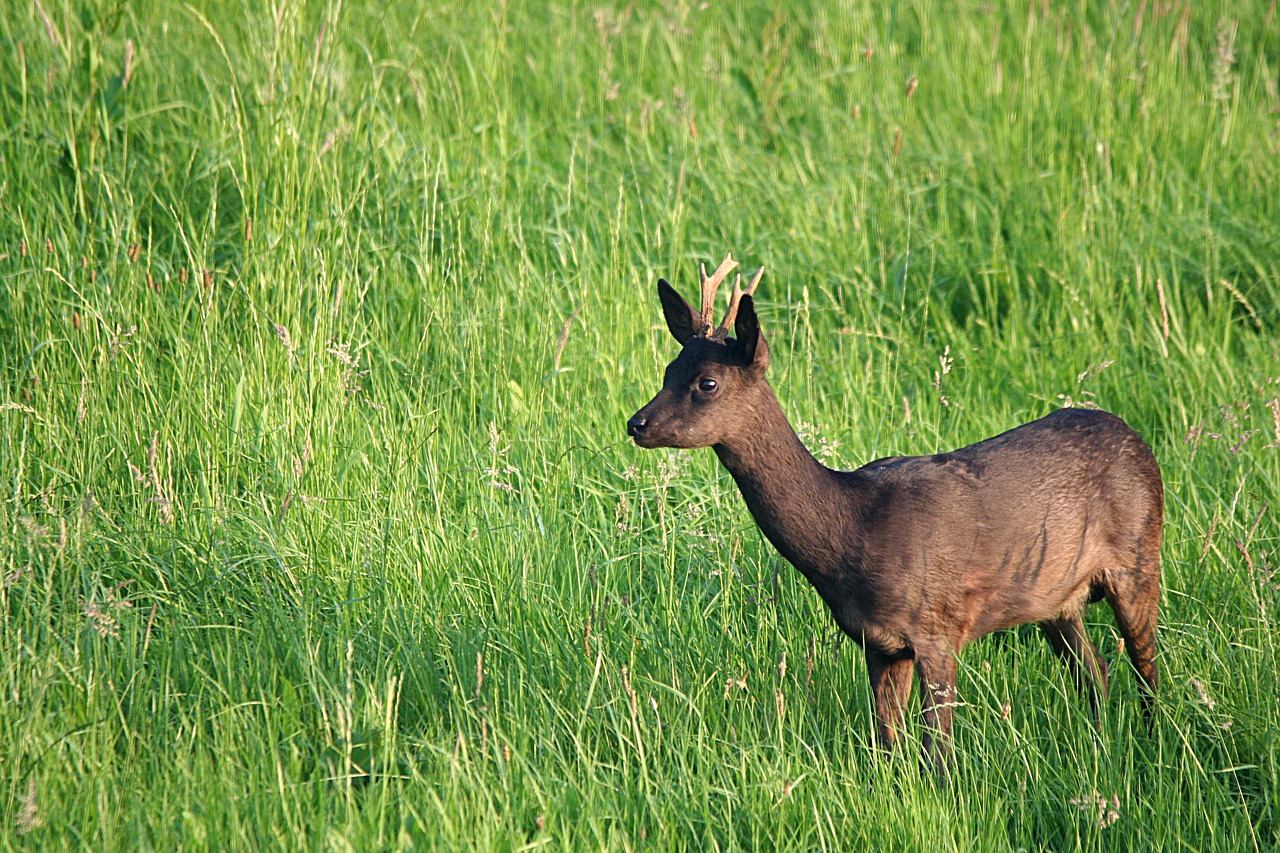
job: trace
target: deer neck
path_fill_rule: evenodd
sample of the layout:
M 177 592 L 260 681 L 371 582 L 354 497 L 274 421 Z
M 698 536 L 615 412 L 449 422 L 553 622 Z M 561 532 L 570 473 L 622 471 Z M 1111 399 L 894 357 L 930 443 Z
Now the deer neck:
M 733 477 L 758 525 L 779 552 L 812 579 L 836 571 L 842 527 L 857 515 L 852 512 L 852 496 L 838 474 L 820 463 L 805 446 L 793 429 L 771 389 L 766 386 L 764 398 L 756 408 L 751 423 L 730 440 L 713 446 L 718 458 Z

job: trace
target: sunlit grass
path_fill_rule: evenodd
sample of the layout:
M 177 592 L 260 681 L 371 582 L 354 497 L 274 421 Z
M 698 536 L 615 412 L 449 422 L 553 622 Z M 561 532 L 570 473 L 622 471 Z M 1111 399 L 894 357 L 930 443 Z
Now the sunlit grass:
M 1280 486 L 1277 18 L 1268 4 L 963 4 L 944 15 L 923 3 L 824 10 L 762 4 L 564 5 L 347 3 L 303 8 L 41 0 L 0 18 L 0 278 L 0 686 L 0 839 L 10 848 L 405 848 L 1266 849 L 1280 844 L 1277 498 Z M 876 755 L 862 659 L 803 580 L 765 543 L 711 452 L 640 452 L 624 438 L 624 419 L 652 395 L 674 350 L 652 289 L 660 274 L 691 295 L 696 267 L 726 253 L 769 268 L 758 299 L 782 404 L 831 465 L 961 446 L 1070 403 L 1114 410 L 1150 441 L 1165 473 L 1167 507 L 1159 721 L 1148 732 L 1106 609 L 1091 613 L 1090 634 L 1112 664 L 1112 693 L 1099 728 L 1034 629 L 983 639 L 961 656 L 956 772 L 935 780 L 912 750 Z

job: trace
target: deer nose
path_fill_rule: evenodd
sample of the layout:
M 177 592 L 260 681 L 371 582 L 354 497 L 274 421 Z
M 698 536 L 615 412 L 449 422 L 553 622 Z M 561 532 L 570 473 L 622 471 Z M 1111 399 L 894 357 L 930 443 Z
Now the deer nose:
M 649 425 L 649 418 L 639 412 L 628 420 L 627 425 L 628 435 L 634 437 L 642 435 L 646 430 Z

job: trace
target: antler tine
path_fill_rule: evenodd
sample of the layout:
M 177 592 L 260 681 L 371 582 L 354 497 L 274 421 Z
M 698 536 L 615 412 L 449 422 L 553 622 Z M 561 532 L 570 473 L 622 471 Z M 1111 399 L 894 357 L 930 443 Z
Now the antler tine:
M 700 265 L 701 285 L 702 293 L 701 326 L 700 333 L 706 337 L 712 334 L 714 315 L 714 302 L 717 289 L 730 272 L 739 265 L 728 253 L 716 270 L 709 278 L 706 274 L 705 265 Z
M 742 296 L 754 294 L 762 278 L 765 269 L 763 265 L 755 274 L 747 288 L 743 290 L 741 286 L 742 276 L 737 276 L 731 296 L 728 310 L 723 321 L 715 332 L 715 336 L 723 338 L 730 332 L 734 324 Z

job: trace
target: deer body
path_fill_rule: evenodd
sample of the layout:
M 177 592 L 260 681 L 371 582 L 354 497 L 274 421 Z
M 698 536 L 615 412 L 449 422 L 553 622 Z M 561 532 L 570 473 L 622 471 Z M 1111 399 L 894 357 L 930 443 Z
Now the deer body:
M 733 477 L 764 536 L 815 586 L 841 629 L 864 648 L 874 696 L 878 739 L 887 748 L 897 739 L 915 668 L 922 685 L 926 740 L 939 764 L 945 764 L 955 698 L 956 654 L 966 643 L 996 630 L 1036 622 L 1089 694 L 1095 715 L 1106 688 L 1106 666 L 1086 636 L 1080 616 L 1087 604 L 1105 598 L 1112 608 L 1150 705 L 1159 679 L 1154 659 L 1163 505 L 1162 480 L 1153 455 L 1142 439 L 1114 415 L 1095 410 L 1065 409 L 976 444 L 938 455 L 879 459 L 853 471 L 834 471 L 817 462 L 796 436 L 764 376 L 769 354 L 749 294 L 736 289 L 737 339 L 709 328 L 706 289 L 701 317 L 663 280 L 658 286 L 670 330 L 685 348 L 668 368 L 662 391 L 627 423 L 640 447 L 711 447 Z

